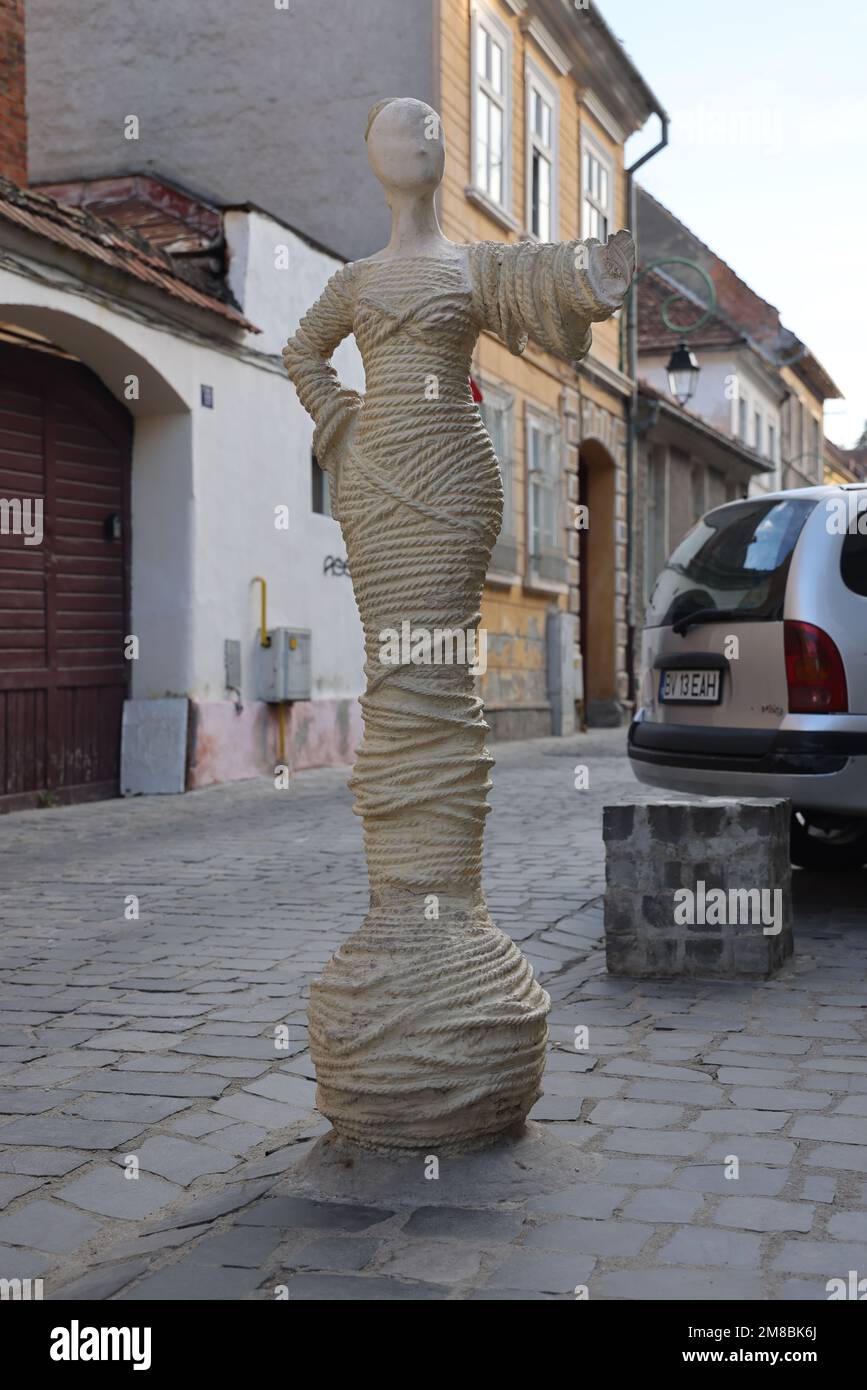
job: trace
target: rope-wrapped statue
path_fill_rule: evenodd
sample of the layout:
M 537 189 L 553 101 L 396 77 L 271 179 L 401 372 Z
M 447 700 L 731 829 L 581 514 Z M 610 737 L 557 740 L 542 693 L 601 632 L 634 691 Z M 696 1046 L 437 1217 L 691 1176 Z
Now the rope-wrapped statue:
M 486 570 L 502 519 L 503 496 L 497 460 L 470 390 L 470 361 L 480 330 L 491 331 L 519 354 L 529 339 L 570 360 L 580 359 L 591 346 L 591 323 L 608 318 L 623 302 L 635 265 L 630 234 L 621 231 L 607 241 L 457 245 L 442 236 L 433 201 L 444 171 L 445 149 L 439 118 L 424 102 L 396 98 L 373 107 L 367 129 L 368 157 L 392 208 L 392 237 L 385 251 L 337 270 L 282 355 L 303 404 L 315 421 L 314 452 L 329 479 L 333 509 L 342 529 L 365 638 L 367 689 L 361 700 L 365 733 L 350 783 L 363 824 L 371 893 L 370 911 L 361 929 L 336 952 L 311 991 L 309 1022 L 319 1107 L 341 1136 L 372 1148 L 445 1150 L 477 1147 L 520 1128 L 541 1090 L 549 1001 L 516 945 L 491 921 L 481 888 L 482 844 L 492 761 L 485 747 L 486 724 L 468 661 L 384 662 L 383 635 L 395 631 L 459 631 L 472 654 Z M 366 395 L 343 389 L 327 359 L 349 333 L 355 334 L 366 372 Z

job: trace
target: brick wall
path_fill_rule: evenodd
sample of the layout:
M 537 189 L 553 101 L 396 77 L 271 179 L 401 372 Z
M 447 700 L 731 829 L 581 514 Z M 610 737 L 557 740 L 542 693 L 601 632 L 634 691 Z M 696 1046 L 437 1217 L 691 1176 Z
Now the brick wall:
M 0 0 L 0 174 L 20 184 L 27 184 L 27 126 L 26 121 L 24 0 Z

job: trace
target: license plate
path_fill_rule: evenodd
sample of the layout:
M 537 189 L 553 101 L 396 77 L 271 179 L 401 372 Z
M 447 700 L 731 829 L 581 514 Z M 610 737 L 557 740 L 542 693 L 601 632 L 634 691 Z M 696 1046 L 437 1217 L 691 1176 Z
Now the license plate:
M 721 671 L 717 669 L 680 669 L 676 670 L 663 670 L 661 674 L 659 694 L 660 703 L 677 703 L 719 704 L 721 697 Z

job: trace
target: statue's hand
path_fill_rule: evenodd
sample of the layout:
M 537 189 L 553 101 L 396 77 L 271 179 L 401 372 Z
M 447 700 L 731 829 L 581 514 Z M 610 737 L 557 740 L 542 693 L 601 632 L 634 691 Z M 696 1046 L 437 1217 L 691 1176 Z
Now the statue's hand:
M 627 293 L 635 271 L 636 261 L 635 241 L 627 230 L 621 230 L 609 237 L 606 244 L 596 243 L 590 245 L 588 278 L 594 294 L 601 306 L 611 313 L 620 307 Z
M 331 397 L 316 419 L 313 441 L 314 454 L 328 477 L 331 490 L 333 515 L 339 518 L 338 508 L 341 476 L 352 447 L 364 399 L 359 393 L 343 388 Z
M 329 451 L 329 465 L 338 475 L 352 448 L 359 421 L 361 408 L 361 396 L 356 404 L 355 400 L 345 411 L 342 425 Z

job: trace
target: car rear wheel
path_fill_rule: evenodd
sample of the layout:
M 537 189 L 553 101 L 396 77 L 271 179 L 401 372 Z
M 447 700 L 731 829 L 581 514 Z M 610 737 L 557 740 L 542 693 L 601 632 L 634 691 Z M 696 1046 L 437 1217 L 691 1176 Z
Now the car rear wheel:
M 853 817 L 847 818 L 816 812 L 797 810 L 792 813 L 791 832 L 791 859 L 794 864 L 805 869 L 823 871 L 857 869 L 867 863 L 867 819 Z

